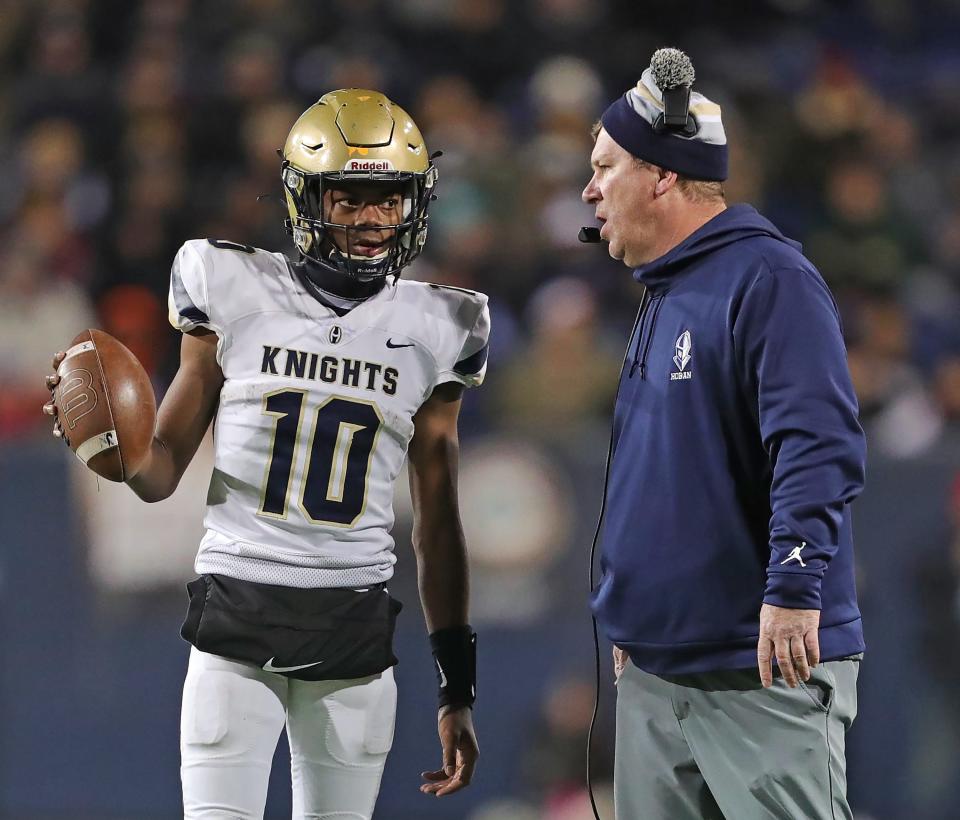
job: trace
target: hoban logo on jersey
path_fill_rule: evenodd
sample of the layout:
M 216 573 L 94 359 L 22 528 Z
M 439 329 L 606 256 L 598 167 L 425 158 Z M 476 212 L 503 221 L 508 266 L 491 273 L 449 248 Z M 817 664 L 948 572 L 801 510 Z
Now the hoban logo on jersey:
M 677 369 L 670 373 L 670 381 L 688 380 L 692 378 L 692 370 L 687 368 L 692 359 L 692 337 L 689 330 L 685 330 L 678 338 L 675 345 L 675 353 L 673 361 Z

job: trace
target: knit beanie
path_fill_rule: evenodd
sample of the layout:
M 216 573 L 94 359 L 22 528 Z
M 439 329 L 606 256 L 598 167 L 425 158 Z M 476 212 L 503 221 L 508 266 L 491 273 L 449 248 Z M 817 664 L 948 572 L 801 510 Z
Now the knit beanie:
M 692 62 L 684 52 L 671 48 L 663 48 L 656 51 L 637 85 L 611 104 L 601 116 L 602 126 L 614 141 L 635 157 L 696 180 L 721 181 L 728 177 L 728 149 L 719 106 L 691 88 L 695 78 Z

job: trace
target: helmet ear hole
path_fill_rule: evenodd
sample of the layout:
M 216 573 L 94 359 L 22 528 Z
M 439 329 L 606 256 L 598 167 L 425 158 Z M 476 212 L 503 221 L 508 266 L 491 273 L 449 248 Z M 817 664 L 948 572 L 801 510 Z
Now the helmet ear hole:
M 291 167 L 287 166 L 282 170 L 282 180 L 286 188 L 297 194 L 302 194 L 304 183 L 304 179 L 303 175 Z
M 313 243 L 313 232 L 300 226 L 294 226 L 293 231 L 294 241 L 297 247 L 304 255 L 308 255 Z

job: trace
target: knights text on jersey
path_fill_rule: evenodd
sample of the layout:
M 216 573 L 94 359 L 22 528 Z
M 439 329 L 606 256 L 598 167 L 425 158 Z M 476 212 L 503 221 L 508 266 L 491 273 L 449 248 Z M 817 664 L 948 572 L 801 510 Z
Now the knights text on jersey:
M 172 268 L 169 303 L 171 324 L 185 332 L 204 326 L 218 334 L 218 359 L 225 378 L 214 426 L 215 464 L 208 494 L 205 528 L 196 563 L 198 573 L 217 573 L 249 581 L 299 587 L 360 586 L 389 580 L 393 571 L 393 484 L 400 472 L 413 431 L 413 416 L 437 385 L 452 380 L 468 386 L 480 385 L 485 375 L 489 317 L 485 294 L 401 279 L 341 317 L 308 294 L 283 255 L 223 241 L 190 240 L 180 249 Z

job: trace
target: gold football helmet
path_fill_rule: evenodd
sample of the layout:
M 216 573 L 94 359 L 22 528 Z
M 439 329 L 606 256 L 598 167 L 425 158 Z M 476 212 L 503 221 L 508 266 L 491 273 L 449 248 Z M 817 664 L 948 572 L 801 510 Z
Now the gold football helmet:
M 417 125 L 406 111 L 378 91 L 345 88 L 325 94 L 299 117 L 288 135 L 282 153 L 281 175 L 289 214 L 285 224 L 301 254 L 321 267 L 365 281 L 397 274 L 421 253 L 427 234 L 428 207 L 433 198 L 438 175 Z M 374 259 L 358 256 L 338 247 L 331 237 L 331 230 L 345 235 L 370 228 L 330 223 L 324 211 L 324 193 L 338 183 L 356 180 L 399 184 L 403 199 L 402 221 L 395 228 L 390 248 Z

